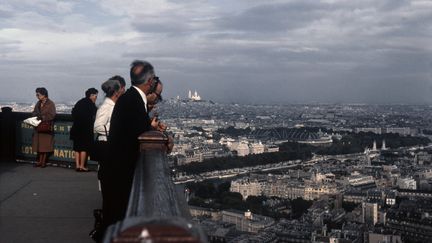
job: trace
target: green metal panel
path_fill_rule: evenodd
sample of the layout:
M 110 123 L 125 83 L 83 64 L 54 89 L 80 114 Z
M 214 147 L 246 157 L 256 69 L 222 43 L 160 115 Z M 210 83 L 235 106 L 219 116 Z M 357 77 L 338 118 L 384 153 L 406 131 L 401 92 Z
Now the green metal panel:
M 69 137 L 69 132 L 73 122 L 60 121 L 56 121 L 54 127 L 54 151 L 48 160 L 53 161 L 69 162 L 74 165 L 74 157 L 73 144 Z M 17 121 L 16 126 L 17 126 L 16 133 L 16 152 L 17 158 L 23 159 L 36 160 L 36 152 L 32 152 L 32 136 L 34 129 L 33 127 L 26 124 L 21 121 Z M 97 164 L 97 162 L 93 161 L 89 161 L 89 164 Z

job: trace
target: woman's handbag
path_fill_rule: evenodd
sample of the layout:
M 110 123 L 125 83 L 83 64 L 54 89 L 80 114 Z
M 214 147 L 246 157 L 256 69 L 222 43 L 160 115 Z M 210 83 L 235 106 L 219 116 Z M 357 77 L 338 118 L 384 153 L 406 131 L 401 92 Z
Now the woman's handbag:
M 92 146 L 89 152 L 90 158 L 91 160 L 96 161 L 106 161 L 109 157 L 108 153 L 109 151 L 109 146 L 108 141 L 101 141 L 97 139 L 96 139 L 92 145 Z M 104 125 L 106 137 L 108 137 L 107 134 L 108 134 L 107 131 L 106 127 Z
M 53 125 L 52 121 L 41 121 L 37 127 L 36 125 L 36 131 L 40 133 L 52 133 L 54 129 L 53 130 Z

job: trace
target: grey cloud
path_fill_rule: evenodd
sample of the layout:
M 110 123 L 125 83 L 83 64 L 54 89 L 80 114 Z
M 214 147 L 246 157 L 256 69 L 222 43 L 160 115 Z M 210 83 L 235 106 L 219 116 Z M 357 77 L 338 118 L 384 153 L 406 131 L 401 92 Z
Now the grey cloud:
M 146 16 L 138 15 L 133 17 L 132 26 L 136 31 L 143 33 L 161 34 L 164 36 L 192 36 L 197 34 L 202 31 L 210 31 L 212 27 L 211 19 L 195 17 L 191 12 L 190 15 L 185 15 L 167 14 L 159 16 Z
M 52 31 L 60 31 L 61 28 L 57 21 L 35 12 L 28 11 L 22 12 L 16 14 L 12 17 L 3 22 L 3 26 L 10 28 L 22 29 L 27 30 L 34 30 L 36 29 Z
M 180 33 L 189 31 L 192 29 L 186 24 L 181 22 L 167 21 L 156 21 L 152 22 L 145 20 L 136 20 L 138 21 L 132 24 L 132 25 L 136 30 L 140 32 L 153 33 L 174 34 L 180 34 Z
M 4 10 L 0 9 L 0 19 L 5 19 L 13 17 L 13 15 L 14 15 L 12 11 Z
M 281 4 L 265 5 L 261 5 L 253 7 L 239 14 L 231 16 L 224 16 L 219 19 L 218 25 L 223 29 L 231 29 L 241 31 L 261 32 L 260 33 L 283 31 L 302 27 L 307 25 L 323 16 L 325 13 L 324 11 L 328 10 L 328 6 L 315 1 L 300 1 L 298 2 L 293 2 Z
M 381 2 L 378 2 L 379 7 L 378 8 L 382 11 L 393 11 L 398 9 L 402 7 L 409 6 L 411 2 L 410 0 L 385 0 Z
M 17 57 L 0 60 L 0 74 L 8 80 L 16 80 L 12 85 L 16 90 L 30 89 L 29 97 L 33 99 L 33 86 L 45 83 L 56 100 L 75 100 L 81 97 L 83 90 L 91 86 L 98 87 L 99 83 L 111 75 L 119 74 L 128 79 L 128 66 L 133 59 L 146 59 L 153 63 L 165 83 L 164 96 L 185 95 L 188 89 L 196 89 L 203 97 L 217 101 L 252 103 L 341 102 L 384 103 L 394 102 L 407 103 L 432 103 L 432 71 L 431 63 L 432 51 L 429 45 L 431 38 L 431 13 L 411 5 L 406 1 L 345 1 L 333 4 L 299 0 L 279 3 L 255 1 L 236 2 L 231 11 L 221 11 L 228 6 L 215 6 L 216 10 L 208 13 L 188 12 L 192 5 L 202 3 L 176 3 L 181 6 L 174 11 L 164 11 L 153 18 L 149 15 L 134 14 L 125 16 L 114 16 L 123 22 L 122 26 L 108 24 L 101 19 L 95 22 L 106 24 L 101 26 L 88 25 L 105 29 L 101 37 L 104 41 L 97 41 L 92 46 L 76 47 L 41 58 L 32 56 L 22 59 Z M 62 17 L 60 21 L 49 15 L 25 15 L 26 11 L 19 11 L 13 18 L 18 29 L 25 28 L 24 23 L 35 29 L 42 28 L 56 32 L 68 25 Z M 13 42 L 0 43 L 8 51 L 19 50 L 21 43 Z M 68 22 L 80 21 L 85 22 L 90 20 L 71 14 Z M 22 67 L 34 75 L 27 77 L 18 72 Z M 74 31 L 85 33 L 86 24 Z M 5 90 L 7 85 L 0 82 L 0 90 Z M 4 98 L 14 95 L 1 93 Z M 36 23 L 29 23 L 22 20 L 26 19 Z
M 12 40 L 0 37 L 0 55 L 2 58 L 4 63 L 5 61 L 9 59 L 9 54 L 16 54 L 20 52 L 20 47 L 21 41 L 17 40 Z M 0 66 L 2 64 L 1 60 L 0 62 Z
M 419 12 L 416 16 L 404 17 L 398 17 L 397 21 L 394 21 L 392 24 L 396 27 L 391 29 L 387 32 L 382 34 L 383 37 L 411 37 L 415 36 L 418 38 L 432 38 L 432 11 L 423 12 Z
M 72 1 L 68 1 L 46 0 L 22 0 L 18 1 L 10 0 L 4 0 L 4 4 L 8 6 L 16 12 L 27 11 L 36 12 L 40 14 L 63 14 L 71 12 L 76 3 Z

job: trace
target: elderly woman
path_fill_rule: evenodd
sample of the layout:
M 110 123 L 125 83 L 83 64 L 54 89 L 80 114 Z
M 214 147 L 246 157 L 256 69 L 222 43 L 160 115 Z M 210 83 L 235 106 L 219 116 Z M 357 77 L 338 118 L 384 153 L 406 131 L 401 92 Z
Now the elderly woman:
M 109 80 L 103 83 L 101 87 L 104 92 L 106 97 L 103 102 L 99 107 L 97 111 L 94 126 L 94 131 L 97 135 L 97 139 L 100 141 L 107 141 L 107 137 L 110 126 L 110 121 L 112 112 L 116 101 L 124 92 L 125 83 L 124 79 L 119 76 L 114 76 Z
M 73 140 L 73 149 L 75 152 L 76 172 L 84 172 L 89 170 L 85 166 L 88 157 L 88 153 L 90 150 L 93 143 L 94 136 L 93 129 L 97 108 L 95 104 L 97 98 L 98 92 L 96 88 L 89 88 L 85 93 L 85 97 L 78 101 L 75 105 L 72 110 L 72 114 L 73 124 L 70 131 L 70 139 Z
M 45 168 L 48 156 L 48 154 L 53 152 L 54 148 L 54 136 L 53 132 L 49 132 L 45 133 L 39 132 L 35 129 L 33 134 L 32 141 L 32 150 L 37 152 L 37 158 L 38 162 L 34 165 L 37 167 Z M 37 117 L 37 119 L 43 122 L 53 122 L 56 114 L 56 110 L 54 102 L 48 98 L 48 93 L 47 89 L 43 87 L 38 87 L 40 88 L 36 88 L 36 96 L 38 101 L 33 110 L 32 115 Z
M 108 139 L 108 134 L 110 127 L 110 123 L 111 117 L 115 104 L 118 99 L 124 92 L 124 88 L 126 84 L 124 79 L 120 76 L 115 76 L 110 78 L 110 80 L 104 82 L 101 87 L 104 92 L 106 97 L 103 102 L 99 107 L 97 111 L 94 126 L 94 131 L 97 135 L 97 140 L 106 142 Z M 107 169 L 109 172 L 109 164 L 101 159 L 103 161 L 99 161 L 99 165 L 98 178 L 100 181 L 100 187 L 102 194 L 102 213 L 105 217 L 109 217 L 109 211 L 113 210 L 114 205 L 110 203 L 113 200 L 110 197 L 109 188 L 109 184 L 105 183 L 105 179 L 110 176 L 106 174 Z M 99 241 L 102 239 L 104 231 L 108 225 L 102 224 L 101 228 L 97 229 L 94 237 Z

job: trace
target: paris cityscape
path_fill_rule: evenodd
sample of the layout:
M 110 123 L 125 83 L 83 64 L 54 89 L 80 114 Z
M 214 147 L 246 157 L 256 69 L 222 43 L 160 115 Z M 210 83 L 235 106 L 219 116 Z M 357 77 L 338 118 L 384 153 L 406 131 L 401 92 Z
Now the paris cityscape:
M 187 95 L 166 100 L 157 107 L 156 112 L 160 119 L 168 125 L 168 131 L 175 137 L 175 146 L 169 157 L 172 179 L 184 192 L 194 222 L 202 227 L 212 242 L 429 242 L 432 238 L 432 150 L 431 141 L 432 105 L 308 104 L 276 105 L 250 104 L 224 104 L 205 100 L 196 92 L 189 91 Z M 18 111 L 31 111 L 32 104 L 18 103 L 2 103 Z M 58 113 L 69 113 L 72 106 L 68 104 L 57 104 Z
M 167 242 L 254 243 L 431 243 L 432 238 L 432 0 L 426 0 L 221 0 L 217 1 L 183 0 L 124 1 L 120 0 L 1 0 L 0 8 L 0 243 L 92 243 Z

